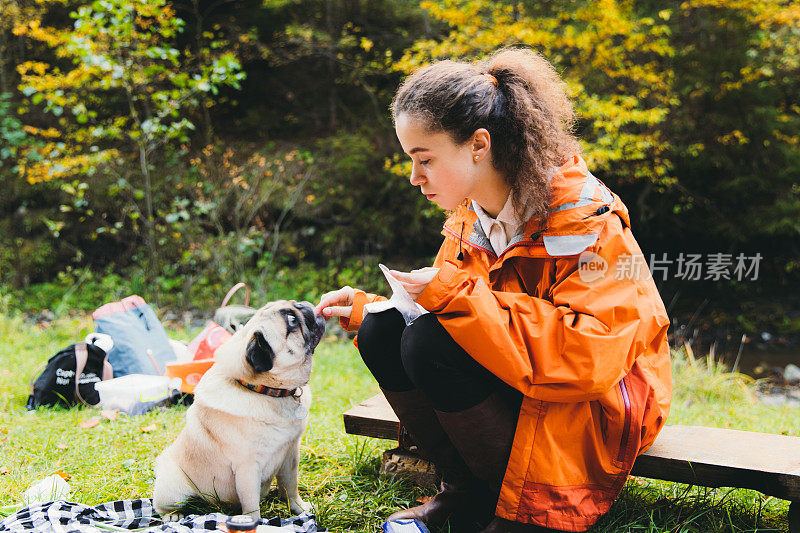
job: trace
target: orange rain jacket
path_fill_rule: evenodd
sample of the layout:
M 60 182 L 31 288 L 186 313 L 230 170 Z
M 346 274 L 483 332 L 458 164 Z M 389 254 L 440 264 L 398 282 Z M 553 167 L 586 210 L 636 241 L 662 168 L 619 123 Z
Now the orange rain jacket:
M 513 239 L 499 256 L 492 250 L 468 201 L 457 208 L 444 224 L 444 242 L 433 265 L 441 269 L 416 301 L 435 314 L 451 336 L 478 362 L 524 395 L 512 448 L 495 514 L 507 519 L 567 531 L 584 531 L 606 512 L 624 484 L 636 457 L 652 444 L 668 416 L 671 397 L 671 370 L 667 339 L 668 317 L 639 247 L 631 232 L 628 212 L 621 200 L 587 170 L 584 160 L 576 155 L 556 171 L 551 181 L 552 192 L 551 211 L 544 229 L 536 216 L 526 223 L 524 235 Z M 365 304 L 381 297 L 357 291 L 350 321 L 342 320 L 344 328 L 357 331 Z M 461 248 L 464 260 L 457 258 Z

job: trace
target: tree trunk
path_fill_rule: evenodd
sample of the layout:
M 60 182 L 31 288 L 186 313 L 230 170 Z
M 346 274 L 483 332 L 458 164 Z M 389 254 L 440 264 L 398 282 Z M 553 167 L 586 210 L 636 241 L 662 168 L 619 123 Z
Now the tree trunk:
M 210 146 L 213 135 L 213 128 L 210 115 L 208 108 L 208 99 L 206 93 L 202 93 L 199 99 L 202 110 L 203 122 L 202 130 L 204 142 L 204 146 Z M 200 11 L 198 0 L 192 0 L 192 6 L 195 19 L 195 34 L 194 49 L 195 55 L 200 62 L 200 53 L 202 46 L 202 36 L 203 16 Z
M 146 145 L 144 141 L 139 141 L 140 168 L 144 179 L 144 189 L 146 206 L 145 215 L 146 215 L 145 226 L 146 231 L 145 238 L 146 244 L 148 251 L 148 264 L 146 269 L 145 280 L 149 286 L 155 279 L 155 271 L 157 267 L 157 256 L 155 248 L 155 241 L 154 220 L 152 190 L 151 177 L 149 169 L 149 164 L 147 156 Z M 152 292 L 151 296 L 157 304 L 158 295 Z
M 332 134 L 336 131 L 338 122 L 337 113 L 337 108 L 338 100 L 336 88 L 336 60 L 335 62 L 337 36 L 334 35 L 333 12 L 333 0 L 326 0 L 326 22 L 327 32 L 329 36 L 328 67 L 330 83 L 329 100 L 329 130 Z
M 6 72 L 6 68 L 5 49 L 7 42 L 5 38 L 5 34 L 2 32 L 0 32 L 0 96 L 4 93 L 9 92 L 7 79 Z
M 652 210 L 649 209 L 647 205 L 647 200 L 653 188 L 653 183 L 648 181 L 638 196 L 636 203 L 639 210 L 639 222 L 644 226 L 646 226 L 648 221 L 653 217 Z

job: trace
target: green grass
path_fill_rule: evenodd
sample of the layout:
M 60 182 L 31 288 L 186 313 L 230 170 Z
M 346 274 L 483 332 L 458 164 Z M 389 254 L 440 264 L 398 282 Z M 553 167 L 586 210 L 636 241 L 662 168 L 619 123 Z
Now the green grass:
M 21 318 L 0 314 L 0 418 L 0 507 L 5 515 L 17 508 L 21 494 L 32 482 L 60 470 L 70 475 L 71 500 L 91 505 L 124 498 L 150 497 L 153 478 L 152 467 L 155 456 L 174 439 L 182 426 L 185 407 L 177 407 L 110 422 L 84 431 L 77 423 L 96 414 L 90 409 L 42 409 L 27 413 L 24 408 L 29 384 L 49 356 L 88 333 L 93 325 L 88 318 L 62 318 L 45 329 L 24 322 Z M 312 383 L 314 402 L 301 450 L 300 482 L 303 495 L 316 506 L 320 523 L 333 531 L 373 532 L 389 513 L 414 501 L 424 492 L 406 483 L 379 476 L 379 456 L 392 442 L 345 435 L 341 413 L 377 391 L 377 386 L 361 363 L 353 345 L 326 338 L 317 350 Z M 650 532 L 785 531 L 787 503 L 750 490 L 708 489 L 632 477 L 610 511 L 592 531 L 599 532 L 635 531 Z M 682 352 L 674 352 L 674 401 L 669 423 L 702 425 L 794 435 L 800 434 L 800 418 L 795 408 L 772 408 L 759 404 L 753 395 L 751 380 L 745 376 L 728 374 L 717 362 L 687 358 Z M 263 516 L 288 515 L 288 506 L 273 495 L 262 504 Z M 194 331 L 170 331 L 174 338 L 190 339 Z M 156 431 L 141 431 L 152 424 Z

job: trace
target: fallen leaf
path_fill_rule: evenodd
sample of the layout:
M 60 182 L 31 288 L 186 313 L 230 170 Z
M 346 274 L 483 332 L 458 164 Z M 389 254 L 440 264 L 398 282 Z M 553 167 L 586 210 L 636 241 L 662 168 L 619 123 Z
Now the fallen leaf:
M 54 475 L 57 475 L 64 479 L 65 481 L 69 481 L 71 476 L 68 474 L 60 470 L 55 472 L 54 471 Z
M 2 429 L 0 432 L 0 433 L 4 434 L 8 434 L 8 429 Z
M 117 420 L 118 416 L 118 410 L 101 410 L 100 412 L 100 416 L 112 422 Z
M 58 444 L 55 446 L 59 449 L 67 449 L 68 447 L 68 445 L 64 444 Z
M 429 496 L 421 496 L 416 499 L 416 502 L 423 504 L 427 503 L 432 498 Z
M 154 423 L 147 426 L 141 427 L 140 428 L 141 431 L 147 433 L 155 431 L 157 429 L 155 423 Z
M 11 470 L 7 467 L 4 467 L 0 468 L 0 475 L 4 475 L 9 473 L 10 471 Z
M 89 429 L 94 427 L 100 424 L 100 418 L 98 417 L 93 417 L 91 418 L 83 421 L 78 424 L 81 428 L 85 429 Z

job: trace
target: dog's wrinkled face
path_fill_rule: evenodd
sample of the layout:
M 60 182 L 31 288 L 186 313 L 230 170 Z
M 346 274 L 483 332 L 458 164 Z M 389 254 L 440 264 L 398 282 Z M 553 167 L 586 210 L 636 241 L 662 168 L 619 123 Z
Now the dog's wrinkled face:
M 324 318 L 315 315 L 313 306 L 310 302 L 277 301 L 268 304 L 260 309 L 241 331 L 246 337 L 245 362 L 254 377 L 267 373 L 272 379 L 268 381 L 279 381 L 285 384 L 296 381 L 307 382 L 311 367 L 311 357 L 325 330 Z

